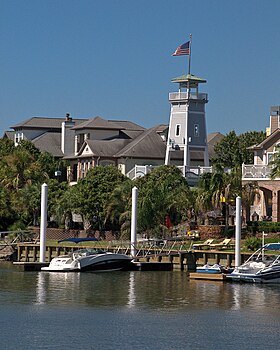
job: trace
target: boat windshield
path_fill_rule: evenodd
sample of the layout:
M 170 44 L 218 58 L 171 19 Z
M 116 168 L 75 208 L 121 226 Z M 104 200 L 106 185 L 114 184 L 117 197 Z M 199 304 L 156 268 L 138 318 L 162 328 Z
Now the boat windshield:
M 280 243 L 269 243 L 260 248 L 254 253 L 250 256 L 250 258 L 245 262 L 254 261 L 261 261 L 265 262 L 269 261 L 280 260 Z
M 84 248 L 77 250 L 74 252 L 76 254 L 83 255 L 87 255 L 100 254 L 105 252 L 100 249 L 92 248 Z

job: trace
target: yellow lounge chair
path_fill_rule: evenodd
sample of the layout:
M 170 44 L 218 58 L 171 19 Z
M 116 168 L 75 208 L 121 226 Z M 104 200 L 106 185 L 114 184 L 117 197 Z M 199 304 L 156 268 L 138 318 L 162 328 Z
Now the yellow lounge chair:
M 228 247 L 233 245 L 234 244 L 230 244 L 231 240 L 232 239 L 224 239 L 222 242 L 214 244 L 210 244 L 210 248 L 219 249 L 226 249 Z
M 203 243 L 195 243 L 192 248 L 195 250 L 199 250 L 205 248 L 210 247 L 211 243 L 215 240 L 213 239 L 208 239 Z

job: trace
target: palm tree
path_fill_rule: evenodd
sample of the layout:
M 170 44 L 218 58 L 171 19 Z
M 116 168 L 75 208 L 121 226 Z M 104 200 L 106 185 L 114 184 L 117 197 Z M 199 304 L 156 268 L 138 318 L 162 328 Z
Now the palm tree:
M 271 179 L 274 179 L 280 177 L 280 147 L 278 144 L 275 148 L 276 152 L 274 154 L 273 160 L 268 164 L 272 166 L 270 177 L 271 175 Z
M 250 206 L 253 204 L 256 197 L 259 197 L 258 187 L 257 182 L 249 182 L 251 183 L 246 183 L 246 184 L 242 186 L 242 195 L 241 193 L 243 207 L 245 212 L 245 219 L 246 221 L 250 221 Z
M 205 210 L 220 208 L 224 205 L 225 228 L 227 231 L 229 216 L 229 205 L 235 198 L 235 197 L 241 193 L 241 176 L 240 167 L 235 167 L 237 168 L 232 169 L 230 173 L 226 173 L 222 171 L 217 171 L 211 174 L 208 174 L 202 177 L 200 184 L 199 182 L 198 195 L 196 201 L 198 207 Z

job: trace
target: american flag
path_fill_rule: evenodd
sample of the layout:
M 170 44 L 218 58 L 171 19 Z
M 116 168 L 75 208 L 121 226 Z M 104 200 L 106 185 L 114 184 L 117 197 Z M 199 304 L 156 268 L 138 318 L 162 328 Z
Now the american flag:
M 187 42 L 179 46 L 172 55 L 173 56 L 189 55 L 190 53 L 190 41 Z

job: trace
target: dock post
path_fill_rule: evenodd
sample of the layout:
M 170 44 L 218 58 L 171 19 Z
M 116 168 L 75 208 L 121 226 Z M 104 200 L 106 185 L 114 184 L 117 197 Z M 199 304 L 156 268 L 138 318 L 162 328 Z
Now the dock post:
M 44 183 L 41 187 L 41 213 L 40 232 L 40 262 L 44 263 L 45 261 L 46 247 L 46 238 L 47 218 L 47 211 L 48 191 L 48 185 Z
M 131 223 L 131 245 L 130 249 L 131 255 L 134 259 L 136 257 L 136 253 L 137 233 L 137 208 L 138 194 L 138 190 L 136 186 L 134 186 L 132 190 L 132 204 Z
M 236 267 L 240 266 L 241 262 L 241 252 L 240 248 L 241 234 L 241 197 L 237 196 L 239 197 L 236 197 L 236 217 L 235 236 L 235 267 Z

